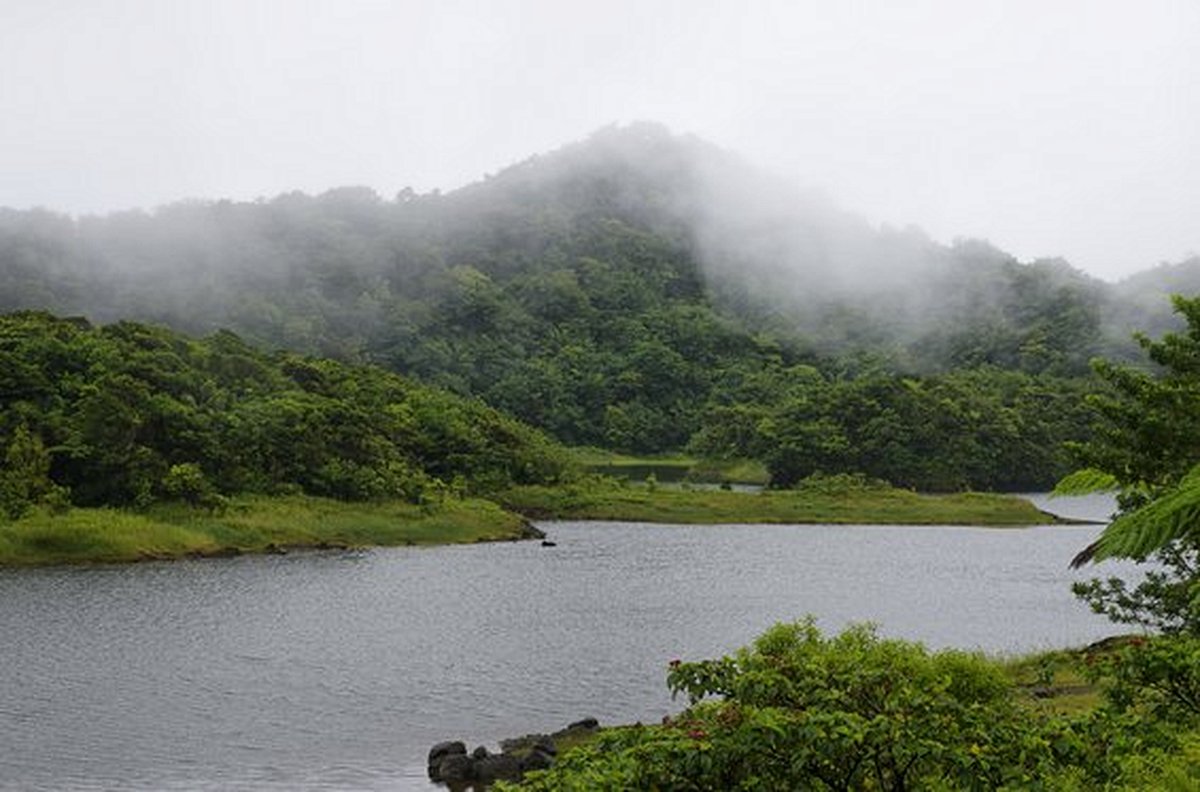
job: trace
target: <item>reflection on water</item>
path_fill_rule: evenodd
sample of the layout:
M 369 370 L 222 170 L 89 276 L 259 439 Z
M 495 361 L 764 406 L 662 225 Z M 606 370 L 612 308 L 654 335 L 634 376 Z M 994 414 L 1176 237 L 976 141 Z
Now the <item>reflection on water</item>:
M 424 752 L 436 741 L 453 737 L 493 745 L 502 737 L 557 728 L 587 715 L 605 722 L 655 721 L 676 708 L 664 689 L 665 664 L 673 657 L 711 657 L 744 644 L 773 622 L 813 612 L 828 630 L 856 620 L 876 620 L 888 635 L 1001 652 L 1086 643 L 1111 631 L 1069 595 L 1068 559 L 1099 532 L 1095 526 L 1013 529 L 781 526 L 653 526 L 629 524 L 553 523 L 544 525 L 558 547 L 527 543 L 326 553 L 106 567 L 0 571 L 0 789 L 425 789 Z

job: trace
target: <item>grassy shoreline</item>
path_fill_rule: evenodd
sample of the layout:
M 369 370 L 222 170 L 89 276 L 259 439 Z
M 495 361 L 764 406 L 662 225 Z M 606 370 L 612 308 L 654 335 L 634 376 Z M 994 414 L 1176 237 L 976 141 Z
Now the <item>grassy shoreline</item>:
M 513 488 L 497 496 L 501 506 L 532 519 L 568 519 L 712 524 L 731 523 L 962 525 L 1006 527 L 1079 523 L 1043 512 L 1024 499 L 1015 496 L 984 493 L 926 495 L 884 486 L 751 492 L 712 491 L 586 484 L 556 487 L 530 486 Z
M 659 482 L 684 482 L 718 484 L 722 483 L 764 486 L 769 483 L 770 475 L 762 462 L 746 459 L 718 460 L 681 455 L 633 456 L 596 449 L 573 449 L 576 460 L 583 469 L 593 473 L 639 483 L 652 475 Z
M 512 488 L 490 499 L 449 499 L 433 508 L 401 502 L 346 502 L 300 495 L 234 497 L 225 511 L 215 514 L 180 504 L 160 504 L 143 511 L 74 508 L 62 515 L 40 509 L 14 522 L 0 523 L 0 567 L 82 563 L 103 563 L 276 552 L 290 548 L 318 549 L 468 543 L 540 537 L 527 520 L 566 519 L 706 524 L 739 523 L 959 525 L 1010 527 L 1068 523 L 1015 496 L 975 493 L 924 495 L 880 485 L 846 486 L 844 482 L 784 491 L 743 492 L 634 486 L 598 479 L 558 487 L 532 486 Z
M 321 549 L 487 542 L 534 538 L 539 534 L 521 517 L 483 499 L 449 500 L 431 510 L 403 502 L 374 502 L 350 503 L 305 496 L 242 496 L 233 499 L 223 514 L 212 514 L 179 504 L 160 505 L 141 512 L 112 509 L 74 508 L 62 515 L 39 510 L 15 522 L 0 524 L 0 566 L 30 566 L 79 563 L 111 563 L 180 558 L 278 552 L 291 548 Z

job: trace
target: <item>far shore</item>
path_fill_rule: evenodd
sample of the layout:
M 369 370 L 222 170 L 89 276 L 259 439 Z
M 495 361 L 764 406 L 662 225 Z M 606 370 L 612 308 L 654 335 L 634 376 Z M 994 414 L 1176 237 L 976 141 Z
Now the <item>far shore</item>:
M 400 501 L 348 502 L 298 495 L 274 496 L 250 495 L 233 497 L 225 509 L 213 512 L 178 503 L 156 505 L 144 510 L 73 508 L 61 515 L 40 509 L 16 521 L 0 524 L 0 567 L 128 562 L 195 557 L 215 557 L 255 553 L 279 553 L 294 549 L 364 548 L 375 546 L 454 544 L 543 538 L 530 520 L 596 520 L 688 524 L 874 524 L 1006 527 L 1091 523 L 1057 517 L 1016 496 L 980 493 L 929 495 L 883 486 L 745 492 L 646 487 L 592 481 L 577 485 L 511 488 L 489 499 L 449 499 L 424 507 Z
M 794 490 L 768 490 L 752 492 L 637 486 L 602 486 L 585 484 L 554 487 L 537 486 L 517 487 L 500 494 L 497 499 L 506 508 L 532 519 L 566 519 L 705 524 L 735 523 L 951 525 L 1006 527 L 1095 523 L 1066 518 L 1044 512 L 1020 496 L 989 493 L 922 494 L 883 485 L 852 487 L 805 487 Z

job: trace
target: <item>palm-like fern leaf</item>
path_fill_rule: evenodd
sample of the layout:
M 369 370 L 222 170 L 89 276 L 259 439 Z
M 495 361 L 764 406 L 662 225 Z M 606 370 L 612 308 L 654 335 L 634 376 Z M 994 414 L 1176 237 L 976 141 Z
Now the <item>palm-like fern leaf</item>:
M 1096 541 L 1072 560 L 1072 567 L 1078 567 L 1088 562 L 1117 557 L 1141 560 L 1170 542 L 1200 532 L 1200 465 L 1190 471 L 1173 490 L 1142 507 L 1118 517 L 1107 527 Z

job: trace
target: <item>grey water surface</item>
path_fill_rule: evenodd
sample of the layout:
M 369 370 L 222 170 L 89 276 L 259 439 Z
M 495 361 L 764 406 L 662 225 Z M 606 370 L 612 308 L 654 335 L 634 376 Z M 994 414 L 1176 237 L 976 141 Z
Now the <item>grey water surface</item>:
M 654 721 L 679 708 L 664 688 L 665 669 L 670 659 L 711 657 L 745 644 L 774 622 L 813 613 L 829 631 L 860 619 L 878 621 L 886 635 L 1004 654 L 1087 643 L 1115 631 L 1069 595 L 1069 581 L 1097 572 L 1071 573 L 1066 564 L 1099 530 L 1098 526 L 1003 529 L 873 526 L 687 526 L 570 522 L 541 525 L 559 545 L 545 548 L 535 542 L 286 555 L 114 566 L 0 571 L 0 790 L 164 789 L 427 790 L 423 764 L 428 746 L 449 737 L 493 745 L 502 737 L 555 729 L 587 715 L 606 723 Z

